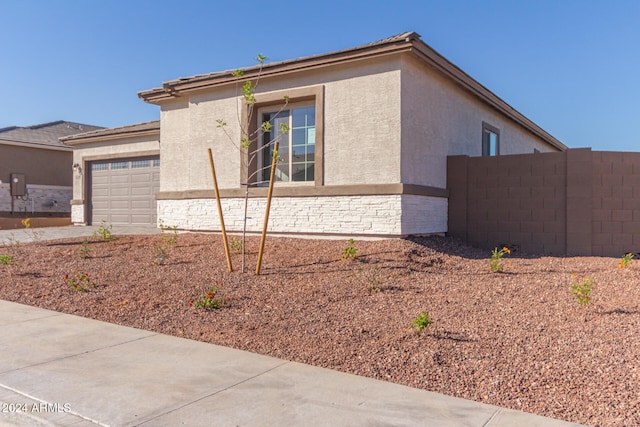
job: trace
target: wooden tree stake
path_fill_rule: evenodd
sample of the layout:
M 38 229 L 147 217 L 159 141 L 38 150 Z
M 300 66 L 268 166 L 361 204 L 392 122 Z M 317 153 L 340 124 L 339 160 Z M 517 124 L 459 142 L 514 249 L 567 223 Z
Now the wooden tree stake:
M 216 176 L 215 171 L 212 153 L 211 149 L 208 149 L 208 153 L 214 188 L 221 229 L 226 258 L 227 260 L 228 271 L 232 272 L 233 270 L 228 243 L 226 231 L 224 223 L 223 215 Z

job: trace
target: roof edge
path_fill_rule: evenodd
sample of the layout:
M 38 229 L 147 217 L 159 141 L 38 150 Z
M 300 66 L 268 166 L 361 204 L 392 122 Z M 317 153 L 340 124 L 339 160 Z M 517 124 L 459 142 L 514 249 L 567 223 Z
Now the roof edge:
M 458 67 L 423 41 L 417 32 L 406 32 L 382 40 L 348 49 L 257 66 L 241 68 L 244 74 L 240 79 L 234 76 L 233 71 L 225 71 L 177 79 L 164 82 L 162 87 L 139 92 L 138 97 L 148 103 L 157 104 L 193 92 L 252 79 L 258 76 L 262 78 L 324 67 L 335 64 L 398 53 L 409 52 L 491 107 L 495 109 L 560 151 L 565 151 L 568 147 L 551 135 Z
M 73 146 L 91 142 L 108 141 L 122 138 L 123 136 L 132 137 L 160 135 L 160 120 L 138 123 L 119 127 L 102 129 L 68 136 L 59 138 L 60 142 L 66 146 Z

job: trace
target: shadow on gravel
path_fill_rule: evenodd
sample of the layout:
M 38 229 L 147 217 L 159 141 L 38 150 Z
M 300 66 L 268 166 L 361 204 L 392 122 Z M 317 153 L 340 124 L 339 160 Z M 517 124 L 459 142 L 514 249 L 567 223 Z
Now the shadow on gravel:
M 598 314 L 609 315 L 630 315 L 637 314 L 638 310 L 637 309 L 631 310 L 624 309 L 618 308 L 619 309 L 610 310 L 602 312 L 597 312 Z
M 447 331 L 438 331 L 440 332 L 435 332 L 428 334 L 434 338 L 453 341 L 458 342 L 476 342 L 476 339 L 472 339 L 462 335 L 463 334 Z

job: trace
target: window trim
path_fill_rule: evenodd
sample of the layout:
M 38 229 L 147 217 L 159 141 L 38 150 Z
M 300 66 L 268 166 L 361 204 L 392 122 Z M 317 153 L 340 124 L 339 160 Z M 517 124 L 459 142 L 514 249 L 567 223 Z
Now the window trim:
M 481 152 L 482 156 L 491 157 L 490 151 L 490 147 L 487 149 L 485 141 L 485 134 L 492 133 L 496 135 L 496 139 L 495 156 L 500 156 L 500 130 L 496 127 L 489 124 L 483 121 L 482 124 Z
M 277 182 L 278 186 L 284 186 L 309 185 L 320 186 L 324 185 L 324 85 L 292 89 L 259 94 L 255 94 L 255 103 L 253 107 L 253 115 L 249 124 L 249 106 L 244 100 L 241 119 L 245 128 L 249 130 L 249 134 L 257 134 L 260 109 L 267 107 L 272 107 L 284 104 L 285 95 L 289 100 L 287 105 L 293 105 L 304 102 L 315 107 L 316 138 L 315 147 L 314 181 L 298 182 Z M 240 183 L 246 183 L 249 175 L 255 171 L 258 166 L 258 155 L 250 165 L 247 151 L 242 149 L 241 158 L 241 170 Z M 259 141 L 259 137 L 249 146 L 249 151 L 255 150 Z M 254 184 L 258 178 L 257 176 L 251 180 Z

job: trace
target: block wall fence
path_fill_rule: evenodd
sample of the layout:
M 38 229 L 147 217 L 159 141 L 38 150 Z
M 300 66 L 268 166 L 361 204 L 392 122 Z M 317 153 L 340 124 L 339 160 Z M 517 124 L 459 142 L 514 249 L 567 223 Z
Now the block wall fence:
M 471 244 L 488 248 L 504 245 L 517 248 L 526 253 L 555 255 L 612 256 L 619 257 L 629 252 L 640 253 L 640 152 L 599 152 L 586 148 L 568 150 L 563 152 L 485 157 L 449 156 L 447 163 L 447 178 L 449 197 L 448 234 L 462 239 Z

